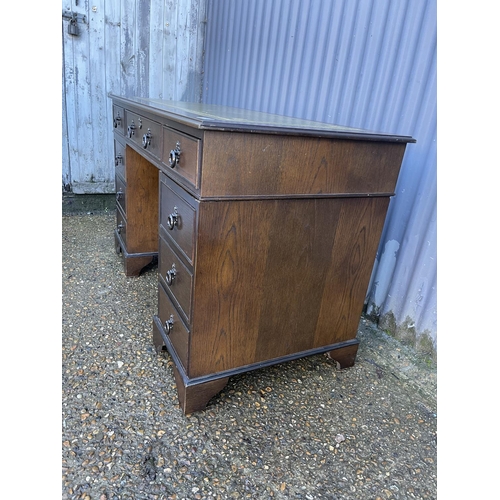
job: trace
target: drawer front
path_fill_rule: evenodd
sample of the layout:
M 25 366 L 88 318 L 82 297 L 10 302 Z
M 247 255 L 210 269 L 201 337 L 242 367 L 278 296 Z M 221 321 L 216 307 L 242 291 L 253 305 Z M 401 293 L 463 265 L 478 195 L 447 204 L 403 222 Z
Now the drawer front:
M 190 265 L 193 265 L 195 249 L 195 232 L 197 217 L 197 212 L 198 202 L 184 191 L 171 180 L 162 173 L 160 186 L 160 227 L 168 236 L 176 247 L 184 254 Z
M 124 134 L 125 126 L 124 110 L 123 108 L 119 106 L 113 105 L 113 125 L 114 129 L 123 135 Z
M 130 139 L 142 148 L 148 151 L 159 159 L 161 158 L 161 144 L 162 136 L 161 132 L 162 128 L 160 124 L 128 110 L 126 112 L 126 133 L 128 138 Z
M 127 214 L 126 207 L 126 185 L 122 179 L 121 177 L 117 176 L 115 177 L 116 191 L 116 201 L 119 206 L 122 210 L 125 215 Z
M 197 139 L 174 130 L 167 127 L 163 127 L 163 144 L 162 163 L 176 172 L 192 184 L 195 188 L 199 188 L 199 163 L 201 156 L 200 152 L 201 146 L 201 141 Z
M 126 243 L 126 227 L 127 225 L 125 216 L 120 209 L 118 205 L 117 207 L 116 213 L 117 215 L 117 231 L 120 235 L 125 243 Z
M 114 142 L 115 158 L 114 156 L 115 166 L 115 172 L 119 175 L 125 180 L 126 180 L 125 156 L 125 146 L 120 142 L 115 140 Z
M 172 293 L 178 306 L 184 315 L 189 324 L 191 320 L 191 305 L 193 285 L 193 275 L 177 256 L 164 239 L 160 236 L 159 251 L 159 262 L 158 271 L 160 278 L 163 282 L 165 287 Z
M 406 144 L 368 141 L 286 136 L 279 135 L 205 131 L 203 141 L 203 164 L 200 183 L 201 195 L 205 197 L 264 197 L 297 195 L 301 196 L 354 195 L 390 195 L 394 192 Z
M 160 319 L 162 327 L 169 337 L 184 367 L 187 371 L 189 336 L 189 332 L 185 326 L 172 302 L 160 283 L 158 286 L 158 315 Z

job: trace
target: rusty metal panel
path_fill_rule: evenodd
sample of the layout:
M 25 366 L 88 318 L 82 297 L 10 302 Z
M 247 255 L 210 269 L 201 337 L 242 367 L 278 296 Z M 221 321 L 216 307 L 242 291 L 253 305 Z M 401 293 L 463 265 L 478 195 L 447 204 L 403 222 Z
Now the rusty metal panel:
M 378 319 L 391 333 L 407 338 L 423 349 L 437 349 L 436 258 L 436 0 L 272 0 L 248 0 L 244 2 L 229 0 L 208 0 L 203 101 L 368 129 L 413 136 L 418 143 L 408 145 L 395 195 L 392 200 L 366 299 L 367 313 Z

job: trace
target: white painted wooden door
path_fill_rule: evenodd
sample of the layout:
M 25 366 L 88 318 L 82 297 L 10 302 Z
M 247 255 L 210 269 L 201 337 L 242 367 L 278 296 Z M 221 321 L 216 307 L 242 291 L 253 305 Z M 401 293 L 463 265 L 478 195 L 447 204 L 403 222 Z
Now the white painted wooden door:
M 75 36 L 68 33 L 69 20 L 62 15 L 63 59 L 63 189 L 77 193 L 107 193 L 114 192 L 114 174 L 112 166 L 112 144 L 111 107 L 107 94 L 119 80 L 119 74 L 114 75 L 113 71 L 119 63 L 115 58 L 119 26 L 119 12 L 113 12 L 113 5 L 119 6 L 120 2 L 106 2 L 106 13 L 104 8 L 105 0 L 93 0 L 92 4 L 82 0 L 63 0 L 63 12 L 73 12 L 81 16 L 85 16 L 85 20 L 77 22 L 79 34 Z
M 62 88 L 63 111 L 62 178 L 63 191 L 70 191 L 77 194 L 104 193 L 115 192 L 111 101 L 107 93 L 196 102 L 201 102 L 203 56 L 206 19 L 206 0 L 62 0 L 62 45 L 63 49 Z M 69 19 L 66 17 L 71 11 L 86 19 L 77 23 L 79 36 L 68 34 Z

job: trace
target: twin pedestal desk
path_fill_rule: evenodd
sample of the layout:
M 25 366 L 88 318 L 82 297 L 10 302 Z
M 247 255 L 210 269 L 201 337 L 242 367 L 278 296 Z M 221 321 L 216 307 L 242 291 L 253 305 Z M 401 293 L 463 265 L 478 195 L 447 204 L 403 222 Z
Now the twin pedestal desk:
M 318 353 L 327 353 L 343 367 L 353 366 L 358 346 L 357 329 L 389 202 L 394 190 L 406 146 L 415 139 L 214 105 L 111 96 L 113 109 L 117 207 L 116 250 L 123 258 L 126 276 L 138 276 L 144 267 L 158 258 L 158 310 L 153 319 L 153 341 L 158 351 L 166 348 L 172 358 L 180 406 L 185 414 L 204 409 L 211 398 L 221 391 L 232 375 Z

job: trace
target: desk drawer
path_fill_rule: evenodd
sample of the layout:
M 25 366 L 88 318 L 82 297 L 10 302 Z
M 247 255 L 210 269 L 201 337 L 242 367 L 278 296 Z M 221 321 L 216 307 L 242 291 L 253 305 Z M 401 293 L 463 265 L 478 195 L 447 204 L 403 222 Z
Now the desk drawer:
M 127 214 L 126 207 L 126 185 L 120 176 L 115 176 L 116 194 L 116 199 L 117 205 L 119 205 L 125 215 Z
M 166 289 L 170 290 L 183 314 L 184 314 L 188 323 L 190 323 L 191 317 L 191 305 L 193 285 L 193 275 L 177 256 L 164 239 L 160 236 L 159 243 L 159 262 L 158 271 L 160 278 L 164 284 Z
M 124 133 L 125 125 L 124 112 L 124 108 L 123 108 L 119 106 L 113 105 L 113 125 L 114 129 L 123 135 Z
M 119 175 L 126 181 L 125 154 L 125 146 L 121 142 L 114 140 L 115 162 L 115 172 Z
M 160 177 L 160 226 L 162 230 L 170 239 L 175 247 L 179 249 L 185 256 L 192 267 L 194 261 L 196 229 L 198 202 L 190 196 L 181 188 L 165 175 L 161 172 Z
M 120 235 L 122 238 L 125 243 L 126 241 L 126 233 L 127 225 L 126 218 L 122 211 L 121 211 L 119 206 L 117 206 L 116 214 L 117 216 L 117 231 Z
M 389 195 L 394 192 L 406 144 L 400 143 L 290 136 L 212 131 L 206 131 L 203 140 L 203 164 L 200 183 L 202 197 L 238 197 L 304 196 Z
M 197 139 L 174 130 L 167 127 L 163 127 L 163 142 L 162 163 L 176 172 L 192 184 L 195 188 L 199 188 L 199 168 L 201 141 Z
M 127 110 L 126 115 L 127 136 L 140 147 L 148 151 L 159 159 L 161 158 L 161 143 L 162 137 L 161 130 L 162 128 L 160 124 L 149 119 L 134 113 Z
M 158 313 L 163 329 L 170 339 L 185 369 L 187 369 L 189 336 L 189 332 L 180 317 L 175 307 L 160 283 L 158 284 L 158 297 L 159 301 L 158 306 Z

